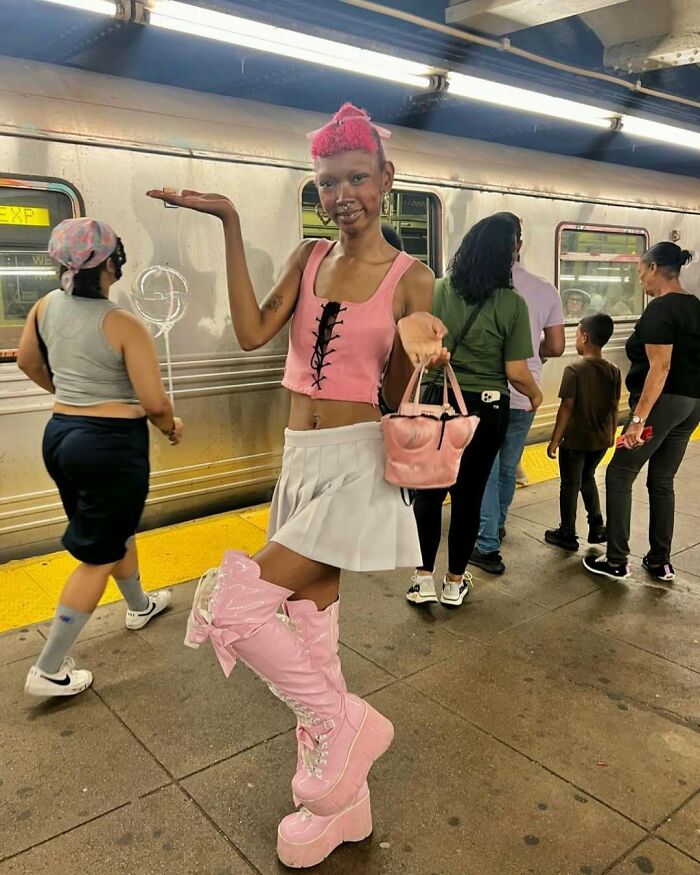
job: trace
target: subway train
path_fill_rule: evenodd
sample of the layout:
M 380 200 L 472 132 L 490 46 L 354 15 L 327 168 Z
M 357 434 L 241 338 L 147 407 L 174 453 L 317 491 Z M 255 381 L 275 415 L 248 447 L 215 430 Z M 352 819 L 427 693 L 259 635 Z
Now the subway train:
M 288 401 L 281 387 L 286 335 L 255 352 L 242 352 L 233 335 L 225 285 L 222 235 L 216 220 L 173 209 L 145 197 L 147 188 L 166 187 L 221 191 L 231 197 L 240 212 L 251 274 L 260 297 L 269 290 L 285 258 L 302 236 L 333 236 L 318 214 L 306 134 L 324 122 L 317 114 L 0 57 L 3 114 L 0 120 L 0 561 L 54 547 L 65 523 L 57 493 L 43 468 L 40 449 L 42 432 L 51 408 L 51 397 L 31 383 L 15 365 L 16 346 L 26 313 L 37 298 L 58 285 L 57 270 L 45 251 L 51 228 L 64 217 L 87 214 L 107 220 L 124 240 L 129 262 L 113 299 L 132 309 L 136 276 L 153 264 L 175 268 L 187 279 L 187 311 L 169 334 L 175 403 L 186 424 L 186 441 L 175 449 L 155 434 L 152 441 L 152 487 L 142 526 L 148 527 L 261 501 L 269 496 L 279 468 Z M 584 311 L 604 310 L 614 316 L 616 328 L 606 354 L 624 368 L 624 342 L 644 304 L 635 269 L 638 256 L 653 240 L 672 239 L 697 252 L 700 242 L 700 181 L 397 127 L 387 147 L 398 173 L 387 219 L 401 232 L 407 250 L 441 275 L 466 230 L 477 220 L 495 211 L 508 210 L 522 218 L 524 234 L 522 257 L 525 268 L 554 282 L 562 293 L 567 319 L 567 352 L 544 367 L 544 401 L 531 432 L 533 441 L 550 433 L 557 407 L 557 392 L 563 365 L 574 356 L 574 326 Z M 165 347 L 162 337 L 157 342 L 166 375 Z M 700 288 L 698 269 L 687 278 Z

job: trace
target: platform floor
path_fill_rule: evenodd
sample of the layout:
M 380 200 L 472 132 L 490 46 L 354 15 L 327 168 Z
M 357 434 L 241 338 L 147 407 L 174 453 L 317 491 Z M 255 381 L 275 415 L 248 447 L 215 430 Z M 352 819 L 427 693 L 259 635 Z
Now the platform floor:
M 347 574 L 343 582 L 342 657 L 350 688 L 367 697 L 396 723 L 396 743 L 371 773 L 376 831 L 369 840 L 335 853 L 320 870 L 333 875 L 639 875 L 700 875 L 700 443 L 691 444 L 679 478 L 674 562 L 679 576 L 671 587 L 649 585 L 638 563 L 645 549 L 646 497 L 642 480 L 636 485 L 633 518 L 634 581 L 593 580 L 581 569 L 580 556 L 564 555 L 543 543 L 543 528 L 556 522 L 557 482 L 546 482 L 517 491 L 503 553 L 509 569 L 501 579 L 476 572 L 474 592 L 461 610 L 415 609 L 403 599 L 408 574 Z M 123 602 L 100 607 L 74 651 L 80 662 L 95 671 L 94 687 L 74 700 L 37 702 L 22 694 L 23 677 L 43 643 L 46 623 L 0 635 L 0 873 L 83 875 L 282 873 L 274 852 L 276 824 L 291 808 L 289 785 L 294 759 L 293 717 L 242 665 L 226 681 L 208 648 L 190 651 L 181 644 L 194 583 L 175 585 L 173 609 L 141 632 L 125 631 Z

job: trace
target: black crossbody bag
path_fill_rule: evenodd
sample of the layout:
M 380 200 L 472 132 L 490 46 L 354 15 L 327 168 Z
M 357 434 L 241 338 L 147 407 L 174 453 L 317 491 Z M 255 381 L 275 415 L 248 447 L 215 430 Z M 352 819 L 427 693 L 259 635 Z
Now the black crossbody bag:
M 440 370 L 433 380 L 425 386 L 421 394 L 421 402 L 427 404 L 441 404 L 443 395 L 443 380 L 442 373 Z M 451 356 L 465 340 L 481 310 L 485 302 L 482 300 L 475 308 L 465 324 L 451 351 Z

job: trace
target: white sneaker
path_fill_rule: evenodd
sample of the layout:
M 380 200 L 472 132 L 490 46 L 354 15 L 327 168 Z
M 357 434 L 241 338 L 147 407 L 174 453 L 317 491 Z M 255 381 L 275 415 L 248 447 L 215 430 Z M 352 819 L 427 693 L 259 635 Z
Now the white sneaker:
M 436 603 L 438 602 L 433 575 L 422 575 L 414 574 L 411 579 L 411 586 L 406 594 L 406 599 L 413 604 Z
M 139 612 L 137 611 L 127 610 L 126 615 L 126 628 L 130 630 L 137 630 L 143 628 L 153 618 L 165 610 L 171 603 L 171 594 L 170 590 L 165 589 L 148 593 L 149 605 L 144 611 Z
M 462 577 L 461 581 L 451 581 L 447 579 L 447 575 L 443 580 L 442 591 L 440 601 L 443 605 L 455 607 L 461 606 L 464 600 L 469 593 L 472 583 L 472 575 L 466 570 Z
M 57 673 L 51 674 L 42 671 L 35 665 L 31 667 L 26 678 L 24 690 L 29 695 L 40 697 L 73 696 L 84 691 L 92 684 L 93 676 L 89 670 L 75 669 L 75 661 L 70 657 L 66 657 Z

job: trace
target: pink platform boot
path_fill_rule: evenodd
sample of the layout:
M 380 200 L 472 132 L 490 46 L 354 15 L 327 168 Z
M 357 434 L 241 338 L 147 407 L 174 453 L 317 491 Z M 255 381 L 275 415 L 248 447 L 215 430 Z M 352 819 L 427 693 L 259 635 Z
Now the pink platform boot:
M 365 782 L 364 793 L 360 794 L 353 804 L 340 813 L 329 816 L 313 815 L 305 806 L 284 818 L 278 826 L 277 853 L 280 860 L 285 866 L 292 868 L 310 868 L 320 863 L 344 842 L 358 842 L 367 838 L 372 832 L 372 820 L 369 790 Z
M 292 592 L 261 579 L 259 566 L 242 552 L 227 551 L 220 569 L 204 575 L 196 591 L 185 640 L 186 645 L 196 647 L 210 639 L 225 675 L 230 675 L 238 656 L 264 679 L 272 691 L 294 711 L 300 724 L 299 736 L 304 748 L 302 753 L 303 767 L 295 774 L 292 784 L 293 794 L 308 810 L 317 815 L 330 816 L 346 809 L 356 800 L 373 762 L 387 750 L 393 738 L 393 725 L 367 703 L 352 694 L 339 692 L 313 664 L 308 650 L 298 639 L 296 634 L 276 613 L 278 607 L 291 596 Z
M 277 851 L 280 862 L 291 868 L 308 868 L 319 864 L 344 842 L 360 842 L 372 833 L 372 819 L 369 789 L 365 781 L 357 797 L 349 807 L 340 813 L 326 817 L 313 814 L 304 807 L 281 820 L 278 828 Z M 308 649 L 314 666 L 325 674 L 334 687 L 342 693 L 347 691 L 338 655 L 339 629 L 339 601 L 335 602 L 323 611 L 319 611 L 314 602 L 306 600 L 286 602 L 287 614 L 292 627 Z M 299 743 L 298 750 L 297 769 L 302 768 L 302 747 Z

